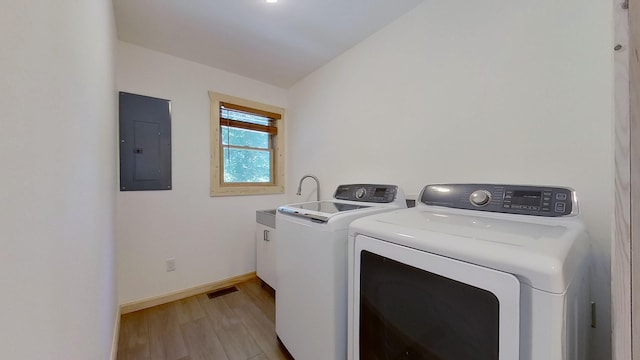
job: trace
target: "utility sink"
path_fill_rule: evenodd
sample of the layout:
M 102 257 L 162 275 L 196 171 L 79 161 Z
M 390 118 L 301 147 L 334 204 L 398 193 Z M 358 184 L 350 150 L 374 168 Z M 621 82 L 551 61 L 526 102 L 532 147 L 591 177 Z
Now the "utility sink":
M 257 210 L 256 213 L 256 222 L 258 223 L 275 229 L 276 227 L 276 222 L 275 218 L 276 214 L 276 209 L 269 209 L 267 210 Z

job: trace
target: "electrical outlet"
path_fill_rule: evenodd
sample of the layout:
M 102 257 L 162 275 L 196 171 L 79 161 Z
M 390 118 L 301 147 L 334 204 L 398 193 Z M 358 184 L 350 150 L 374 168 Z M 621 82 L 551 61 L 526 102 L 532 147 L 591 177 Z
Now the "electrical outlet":
M 172 257 L 166 259 L 166 271 L 168 272 L 176 270 L 175 259 L 176 258 Z

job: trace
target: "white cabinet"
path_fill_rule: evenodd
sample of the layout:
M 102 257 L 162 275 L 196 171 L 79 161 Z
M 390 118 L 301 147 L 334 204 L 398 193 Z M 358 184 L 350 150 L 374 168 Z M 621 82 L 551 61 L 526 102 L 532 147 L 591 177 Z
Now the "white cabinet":
M 257 225 L 255 239 L 256 237 L 256 256 L 257 276 L 275 290 L 276 290 L 276 229 L 258 223 Z

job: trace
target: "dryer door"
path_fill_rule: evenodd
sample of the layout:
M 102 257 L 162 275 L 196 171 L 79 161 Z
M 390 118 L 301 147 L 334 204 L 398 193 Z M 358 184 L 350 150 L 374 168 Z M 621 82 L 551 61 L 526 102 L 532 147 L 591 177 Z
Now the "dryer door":
M 354 285 L 353 354 L 355 359 L 439 359 L 510 360 L 519 358 L 519 313 L 520 283 L 513 275 L 505 273 L 364 236 L 359 234 L 355 239 Z

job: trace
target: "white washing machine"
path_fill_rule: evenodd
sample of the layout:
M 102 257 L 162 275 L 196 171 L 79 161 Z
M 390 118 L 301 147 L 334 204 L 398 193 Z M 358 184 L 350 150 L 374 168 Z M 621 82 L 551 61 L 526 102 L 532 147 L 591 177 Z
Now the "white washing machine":
M 425 186 L 420 195 L 416 207 L 370 216 L 352 222 L 349 233 L 349 359 L 382 359 L 515 360 L 588 360 L 587 347 L 592 312 L 589 297 L 589 247 L 585 226 L 578 216 L 578 205 L 574 191 L 569 188 L 476 184 L 443 184 Z
M 406 207 L 406 202 L 403 192 L 395 185 L 353 184 L 338 186 L 331 201 L 324 201 L 293 204 L 279 207 L 276 217 L 276 225 L 278 232 L 276 272 L 278 287 L 276 293 L 276 332 L 281 342 L 296 360 L 341 360 L 347 358 L 347 241 L 349 224 L 357 218 Z

